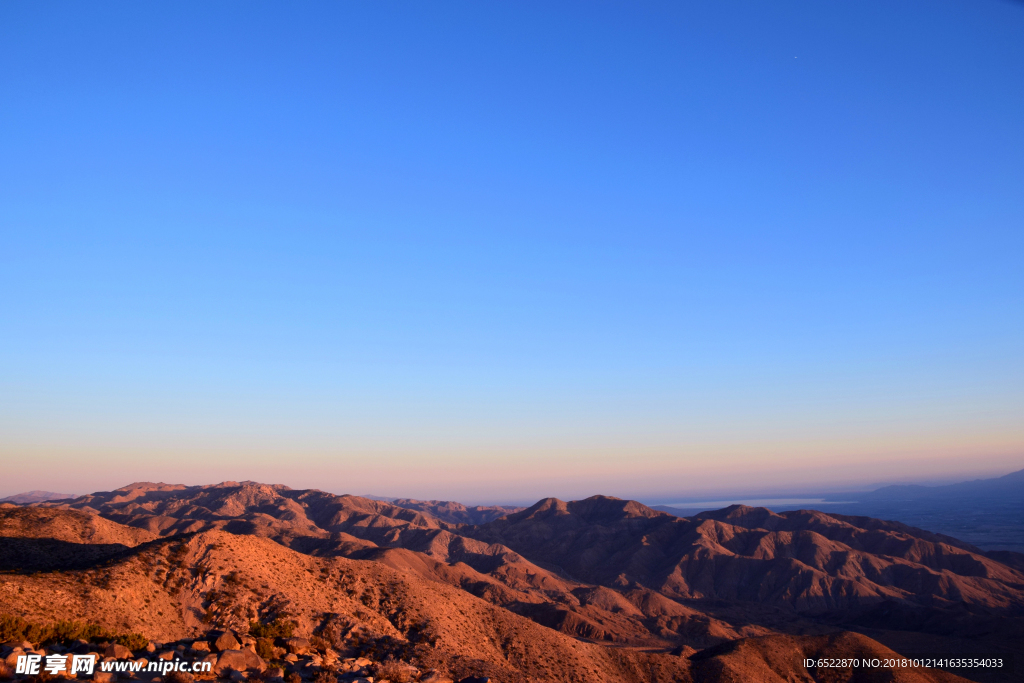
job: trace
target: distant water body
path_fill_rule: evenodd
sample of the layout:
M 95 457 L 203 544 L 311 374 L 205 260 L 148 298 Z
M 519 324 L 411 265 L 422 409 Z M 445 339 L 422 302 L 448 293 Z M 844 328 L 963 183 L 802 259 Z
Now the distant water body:
M 764 499 L 732 499 L 712 501 L 684 502 L 662 504 L 666 507 L 682 509 L 699 509 L 704 510 L 719 509 L 737 504 L 758 507 L 774 508 L 779 507 L 810 507 L 826 505 L 847 504 L 853 503 L 856 501 L 836 501 L 819 498 L 766 498 Z

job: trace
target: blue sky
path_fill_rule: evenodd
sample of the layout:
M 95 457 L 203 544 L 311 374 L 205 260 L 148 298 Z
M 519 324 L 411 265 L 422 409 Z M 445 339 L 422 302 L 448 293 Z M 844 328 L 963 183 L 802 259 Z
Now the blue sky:
M 737 491 L 791 491 L 1002 473 L 1024 466 L 1024 9 L 1016 2 L 832 3 L 107 3 L 99 5 L 11 2 L 0 8 L 0 454 L 33 464 L 1 487 L 90 491 L 144 479 L 198 483 L 247 478 L 346 492 L 503 501 L 600 493 L 635 497 Z

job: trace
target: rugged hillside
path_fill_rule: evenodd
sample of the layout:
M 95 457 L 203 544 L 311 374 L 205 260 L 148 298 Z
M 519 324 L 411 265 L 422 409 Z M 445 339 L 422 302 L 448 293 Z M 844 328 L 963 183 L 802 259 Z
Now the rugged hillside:
M 75 511 L 62 511 L 51 508 L 6 506 L 0 508 L 0 537 L 44 538 L 77 544 L 118 544 L 129 548 L 156 539 L 156 535 L 142 529 L 125 526 L 96 515 Z
M 1024 574 L 955 540 L 891 522 L 805 511 L 776 514 L 764 509 L 736 506 L 686 519 L 664 514 L 634 502 L 599 496 L 569 503 L 552 499 L 479 525 L 456 523 L 459 507 L 430 503 L 407 508 L 387 502 L 245 482 L 198 487 L 140 484 L 66 501 L 38 504 L 33 510 L 95 515 L 143 538 L 178 539 L 184 534 L 227 534 L 293 553 L 304 562 L 349 562 L 394 573 L 409 581 L 483 604 L 514 624 L 524 618 L 542 633 L 560 633 L 576 642 L 615 647 L 612 651 L 709 652 L 709 648 L 774 636 L 817 637 L 853 629 L 904 652 L 942 651 L 1013 652 L 1024 635 Z M 121 562 L 135 553 L 127 542 L 100 557 Z M 236 618 L 245 622 L 252 607 L 263 619 L 268 607 L 240 606 Z M 207 619 L 230 620 L 234 611 L 202 612 Z M 720 662 L 731 656 L 725 649 L 713 657 Z M 456 515 L 441 520 L 432 510 Z M 322 628 L 308 615 L 309 629 Z
M 544 625 L 572 635 L 600 641 L 661 647 L 682 643 L 699 647 L 746 635 L 760 635 L 770 631 L 751 624 L 736 628 L 638 586 L 622 594 L 570 580 L 539 566 L 501 544 L 485 543 L 458 532 L 468 527 L 441 521 L 429 513 L 354 496 L 337 496 L 318 491 L 300 491 L 248 482 L 227 482 L 216 486 L 186 487 L 145 483 L 49 505 L 53 508 L 92 512 L 163 536 L 219 529 L 233 533 L 266 537 L 295 550 L 319 557 L 339 556 L 380 562 L 437 581 L 442 581 Z
M 374 562 L 306 556 L 265 538 L 211 530 L 140 545 L 118 561 L 86 569 L 6 576 L 0 585 L 0 612 L 18 615 L 37 622 L 70 619 L 94 622 L 114 631 L 139 632 L 162 641 L 198 638 L 212 627 L 232 627 L 244 632 L 250 621 L 288 620 L 297 626 L 297 635 L 314 637 L 345 654 L 400 657 L 423 668 L 441 669 L 455 676 L 484 675 L 503 682 L 548 681 L 594 682 L 782 680 L 810 680 L 799 663 L 803 657 L 896 656 L 872 640 L 851 634 L 826 637 L 774 637 L 740 640 L 690 656 L 603 647 L 560 634 L 450 586 Z M 892 680 L 949 682 L 962 680 L 936 671 L 899 672 Z
M 889 600 L 939 606 L 958 603 L 997 608 L 1018 608 L 1024 605 L 1024 574 L 964 547 L 955 546 L 905 526 L 855 518 L 836 518 L 821 512 L 801 511 L 776 514 L 766 509 L 736 506 L 686 519 L 661 513 L 635 502 L 600 496 L 568 503 L 547 498 L 528 509 L 465 532 L 483 541 L 503 544 L 541 564 L 581 581 L 610 586 L 640 585 L 679 599 L 722 599 L 788 606 L 802 611 L 849 609 Z
M 99 516 L 73 510 L 61 510 L 33 507 L 0 506 L 0 570 L 38 571 L 55 568 L 90 565 L 96 562 L 121 556 L 128 549 L 156 538 L 155 534 L 142 529 L 127 527 Z
M 455 524 L 465 524 L 476 525 L 486 523 L 498 518 L 523 510 L 521 506 L 468 506 L 452 501 L 441 501 L 435 500 L 425 501 L 410 499 L 394 499 L 391 503 L 403 508 L 425 512 L 440 520 Z
M 451 670 L 489 675 L 508 682 L 531 678 L 566 681 L 639 681 L 634 672 L 662 671 L 657 680 L 686 680 L 688 661 L 674 656 L 610 650 L 559 634 L 452 587 L 372 562 L 306 556 L 262 538 L 211 531 L 150 545 L 110 566 L 70 572 L 6 576 L 0 588 L 0 610 L 38 621 L 70 618 L 93 621 L 114 630 L 141 632 L 161 641 L 195 637 L 214 625 L 245 630 L 249 621 L 285 618 L 298 624 L 298 635 L 329 632 L 339 648 L 364 650 L 388 649 L 423 659 L 432 667 L 442 663 Z

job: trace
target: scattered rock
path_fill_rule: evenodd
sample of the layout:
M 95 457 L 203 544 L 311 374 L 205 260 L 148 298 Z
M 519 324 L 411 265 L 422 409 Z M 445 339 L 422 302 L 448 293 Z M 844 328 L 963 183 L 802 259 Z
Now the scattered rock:
M 294 662 L 298 661 L 298 656 L 294 654 L 290 653 L 287 654 L 282 658 L 286 661 L 290 662 Z
M 289 653 L 299 655 L 307 653 L 311 644 L 308 639 L 295 637 L 286 639 L 283 644 Z
M 237 650 L 241 649 L 241 645 L 235 636 L 231 631 L 226 631 L 219 635 L 219 636 L 214 643 L 214 647 L 220 652 L 232 650 Z
M 192 643 L 192 649 L 196 651 L 206 652 L 210 652 L 210 644 L 206 641 L 196 641 Z
M 261 672 L 266 669 L 266 664 L 260 657 L 250 650 L 242 650 L 226 650 L 221 653 L 213 667 L 214 672 L 219 676 L 230 670 L 240 671 L 257 670 Z
M 158 659 L 163 660 L 173 660 L 175 657 L 176 651 L 172 650 L 166 650 L 160 652 L 157 656 Z
M 111 644 L 104 649 L 104 655 L 107 657 L 112 657 L 116 659 L 122 659 L 133 658 L 133 653 L 126 647 L 117 643 Z
M 155 652 L 157 648 L 155 643 L 151 641 L 146 645 L 145 650 L 150 653 L 151 653 Z
M 93 683 L 115 683 L 116 679 L 116 673 L 110 672 L 96 671 L 93 675 Z

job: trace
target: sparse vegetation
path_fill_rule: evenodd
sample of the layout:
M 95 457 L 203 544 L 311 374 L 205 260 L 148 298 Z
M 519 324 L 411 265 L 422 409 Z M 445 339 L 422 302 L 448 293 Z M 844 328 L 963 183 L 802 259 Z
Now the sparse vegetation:
M 288 638 L 293 636 L 295 625 L 291 622 L 285 620 L 279 617 L 271 622 L 266 624 L 255 621 L 250 622 L 249 627 L 249 634 L 257 638 Z
M 257 640 L 255 648 L 258 655 L 265 660 L 271 660 L 275 659 L 274 654 L 274 650 L 273 639 L 264 637 L 257 638 Z
M 96 624 L 74 621 L 59 621 L 48 624 L 35 624 L 15 615 L 3 614 L 0 618 L 0 642 L 26 640 L 33 643 L 67 642 L 79 639 L 95 642 L 106 640 L 120 644 L 132 650 L 143 649 L 149 641 L 145 636 L 136 633 L 118 634 Z
M 375 678 L 389 681 L 392 683 L 408 683 L 413 679 L 408 666 L 389 658 L 388 660 L 377 664 L 375 668 Z
M 313 678 L 313 683 L 337 683 L 338 671 L 333 667 L 329 667 L 325 666 L 317 670 Z
M 192 675 L 186 672 L 176 671 L 172 671 L 163 676 L 163 683 L 193 683 L 195 679 Z

